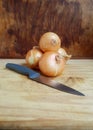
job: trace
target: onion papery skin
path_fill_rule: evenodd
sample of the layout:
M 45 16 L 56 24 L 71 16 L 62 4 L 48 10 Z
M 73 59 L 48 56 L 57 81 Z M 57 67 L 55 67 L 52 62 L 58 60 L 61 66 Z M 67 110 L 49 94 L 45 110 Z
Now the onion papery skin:
M 56 51 L 60 48 L 61 44 L 61 40 L 57 34 L 52 32 L 46 32 L 48 33 L 44 33 L 41 37 L 39 41 L 39 45 L 40 49 L 44 52 L 49 51 Z
M 33 47 L 33 49 L 29 50 L 26 55 L 26 63 L 32 68 L 38 69 L 38 65 L 39 61 L 43 54 L 43 53 L 39 48 Z
M 60 55 L 56 52 L 51 51 L 44 53 L 39 62 L 39 68 L 42 73 L 43 74 L 47 76 L 56 76 L 60 75 L 63 71 L 65 66 L 65 62 L 64 58 L 60 57 Z
M 65 49 L 63 48 L 59 48 L 57 52 L 62 56 L 64 57 L 66 62 L 72 57 L 72 55 L 68 55 Z

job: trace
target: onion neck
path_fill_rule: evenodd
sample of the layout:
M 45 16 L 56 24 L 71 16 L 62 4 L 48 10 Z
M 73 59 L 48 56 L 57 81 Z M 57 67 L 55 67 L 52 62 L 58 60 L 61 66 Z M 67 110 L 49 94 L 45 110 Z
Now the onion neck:
M 55 59 L 58 64 L 60 63 L 63 58 L 64 60 L 64 56 L 58 54 L 58 55 L 55 56 Z

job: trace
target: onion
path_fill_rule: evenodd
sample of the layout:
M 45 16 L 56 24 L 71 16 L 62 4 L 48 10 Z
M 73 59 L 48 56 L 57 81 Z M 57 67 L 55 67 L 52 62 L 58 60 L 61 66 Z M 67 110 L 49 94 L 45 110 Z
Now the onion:
M 64 57 L 66 61 L 70 59 L 72 56 L 73 55 L 68 55 L 65 49 L 63 48 L 59 48 L 58 51 L 59 54 Z
M 59 56 L 61 55 L 56 52 L 50 51 L 49 52 L 45 52 L 41 58 L 39 62 L 39 68 L 42 73 L 43 74 L 47 76 L 56 76 L 60 75 L 63 71 L 65 66 L 65 62 L 64 58 L 61 57 L 63 56 Z
M 61 41 L 59 37 L 56 33 L 50 32 L 46 32 L 48 33 L 44 33 L 41 37 L 39 42 L 39 46 L 40 48 L 43 52 L 50 51 L 56 51 L 60 48 L 61 44 Z
M 28 65 L 32 68 L 38 68 L 38 63 L 43 54 L 43 52 L 37 47 L 39 46 L 34 46 L 32 49 L 27 52 L 26 57 L 26 61 Z

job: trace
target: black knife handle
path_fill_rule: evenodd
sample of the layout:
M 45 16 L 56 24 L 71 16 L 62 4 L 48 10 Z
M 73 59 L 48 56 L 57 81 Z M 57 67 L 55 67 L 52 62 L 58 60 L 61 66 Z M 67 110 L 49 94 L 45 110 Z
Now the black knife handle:
M 39 77 L 40 75 L 40 74 L 33 70 L 25 66 L 20 65 L 12 63 L 8 63 L 6 64 L 6 68 L 7 68 L 14 71 L 24 75 L 28 75 L 29 77 L 29 78 L 33 79 Z

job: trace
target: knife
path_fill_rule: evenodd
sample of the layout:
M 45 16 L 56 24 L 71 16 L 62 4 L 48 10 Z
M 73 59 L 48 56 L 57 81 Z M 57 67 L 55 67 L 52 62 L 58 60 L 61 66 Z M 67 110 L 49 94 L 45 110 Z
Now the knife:
M 44 76 L 37 72 L 25 66 L 20 65 L 11 63 L 7 63 L 6 65 L 6 69 L 7 68 L 14 71 L 24 75 L 26 75 L 31 79 L 38 82 L 46 85 L 55 89 L 66 92 L 72 94 L 82 96 L 86 96 L 84 94 L 74 89 L 69 87 L 54 80 L 48 77 Z

